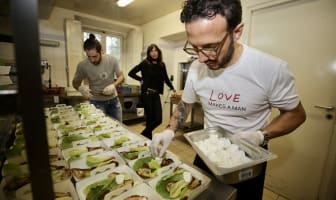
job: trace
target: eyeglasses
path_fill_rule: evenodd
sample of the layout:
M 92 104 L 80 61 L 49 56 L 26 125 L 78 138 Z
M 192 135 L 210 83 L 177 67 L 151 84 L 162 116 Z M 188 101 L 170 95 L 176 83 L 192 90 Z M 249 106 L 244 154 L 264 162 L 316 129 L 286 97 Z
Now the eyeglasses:
M 209 58 L 215 58 L 219 55 L 218 54 L 226 40 L 229 34 L 226 34 L 222 40 L 218 43 L 211 44 L 211 47 L 198 48 L 192 47 L 192 46 L 188 41 L 188 39 L 186 42 L 183 49 L 187 54 L 194 55 L 198 55 L 200 51 L 201 53 Z

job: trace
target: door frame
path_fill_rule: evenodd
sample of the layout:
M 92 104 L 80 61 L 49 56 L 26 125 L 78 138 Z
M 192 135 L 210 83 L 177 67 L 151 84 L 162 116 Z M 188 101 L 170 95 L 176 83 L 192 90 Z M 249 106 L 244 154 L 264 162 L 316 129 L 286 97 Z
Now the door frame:
M 300 4 L 315 1 L 321 1 L 319 0 L 242 0 L 243 17 L 244 27 L 244 32 L 240 40 L 244 43 L 249 45 L 251 42 L 252 19 L 253 13 L 261 9 L 266 9 L 283 5 L 288 4 Z M 319 199 L 326 199 L 331 197 L 330 194 L 332 194 L 336 197 L 334 190 L 334 186 L 336 183 L 336 146 L 330 144 L 336 144 L 336 119 L 334 119 L 333 133 L 329 144 L 328 145 L 328 152 L 327 157 L 323 164 L 324 166 L 323 175 L 320 182 L 318 190 L 318 195 Z M 335 117 L 336 112 L 333 110 L 334 115 Z

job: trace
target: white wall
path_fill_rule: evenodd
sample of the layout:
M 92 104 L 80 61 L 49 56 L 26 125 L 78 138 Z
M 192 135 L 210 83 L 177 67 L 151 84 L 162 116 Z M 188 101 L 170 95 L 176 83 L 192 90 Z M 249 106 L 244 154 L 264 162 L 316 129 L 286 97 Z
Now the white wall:
M 162 51 L 163 56 L 163 60 L 166 64 L 167 70 L 168 75 L 174 75 L 174 79 L 173 83 L 174 87 L 178 90 L 180 85 L 179 86 L 180 79 L 179 81 L 178 63 L 188 61 L 189 57 L 182 49 L 186 39 L 186 37 L 175 36 L 180 35 L 185 32 L 184 24 L 180 22 L 180 18 L 179 18 L 181 10 L 177 11 L 169 14 L 145 24 L 141 27 L 143 32 L 144 38 L 143 42 L 145 50 L 149 44 L 153 43 L 157 44 Z M 169 97 L 170 93 L 168 91 L 169 88 L 165 85 L 164 93 L 161 97 L 163 108 L 163 120 L 165 124 L 169 119 Z
M 51 68 L 51 78 L 53 86 L 66 86 L 66 81 L 65 64 L 66 66 L 65 57 L 65 43 L 63 26 L 63 22 L 65 18 L 72 18 L 73 16 L 71 13 L 64 9 L 54 8 L 49 20 L 39 20 L 39 30 L 40 38 L 46 40 L 58 41 L 60 45 L 57 47 L 52 47 L 40 46 L 40 56 L 42 60 L 47 60 Z M 12 43 L 0 42 L 0 59 L 11 60 L 15 63 L 14 47 Z M 45 72 L 42 76 L 45 81 L 46 85 L 49 78 L 49 71 L 45 69 Z
M 184 53 L 182 49 L 186 38 L 182 38 L 181 40 L 174 38 L 173 35 L 184 32 L 184 24 L 180 22 L 180 18 L 179 18 L 181 10 L 179 10 L 174 12 L 152 21 L 148 23 L 143 25 L 142 28 L 144 35 L 144 48 L 146 48 L 149 44 L 154 43 L 158 45 L 161 49 L 163 54 L 163 61 L 166 63 L 168 75 L 174 75 L 174 79 L 173 84 L 176 89 L 178 89 L 178 63 L 187 61 L 189 57 L 186 53 Z
M 178 62 L 185 62 L 189 59 L 188 55 L 184 53 L 182 49 L 186 38 L 174 38 L 174 35 L 185 32 L 184 25 L 179 19 L 181 10 L 178 10 L 145 24 L 141 27 L 138 27 L 126 24 L 118 23 L 118 26 L 124 26 L 133 29 L 123 35 L 126 35 L 124 43 L 124 54 L 122 68 L 125 75 L 127 84 L 139 84 L 138 82 L 128 77 L 127 74 L 131 68 L 141 61 L 141 52 L 146 50 L 147 46 L 152 43 L 156 43 L 161 49 L 163 53 L 163 59 L 167 66 L 168 75 L 174 75 L 174 80 L 173 84 L 177 88 L 179 87 L 178 66 Z M 40 38 L 45 39 L 58 41 L 61 45 L 58 47 L 41 47 L 41 59 L 46 59 L 51 66 L 51 77 L 53 85 L 62 86 L 66 86 L 66 52 L 65 43 L 64 20 L 67 19 L 74 19 L 78 16 L 82 16 L 87 19 L 95 20 L 101 24 L 110 25 L 117 22 L 109 20 L 75 12 L 58 7 L 54 7 L 49 19 L 47 20 L 40 20 Z M 0 58 L 14 58 L 13 51 L 10 44 L 2 43 L 0 46 L 7 50 L 3 52 L 0 52 Z M 251 4 L 250 0 L 242 1 L 244 11 Z M 48 72 L 47 70 L 43 76 L 44 80 L 48 80 Z M 242 40 L 248 40 L 243 33 L 243 35 Z M 244 23 L 248 29 L 248 21 Z M 271 1 L 269 0 L 257 0 L 260 1 Z
M 65 19 L 74 19 L 79 16 L 82 16 L 89 20 L 99 22 L 99 25 L 109 27 L 116 22 L 106 19 L 79 13 L 57 7 L 54 7 L 49 19 L 47 20 L 40 20 L 40 38 L 45 39 L 52 40 L 60 42 L 60 47 L 41 47 L 41 59 L 49 60 L 47 61 L 51 66 L 52 77 L 52 81 L 53 85 L 61 86 L 66 87 L 67 83 L 66 68 L 66 55 L 65 36 L 64 23 Z M 122 63 L 121 67 L 124 72 L 126 77 L 129 69 L 140 61 L 140 54 L 142 50 L 143 44 L 143 33 L 139 27 L 121 23 L 118 22 L 118 26 L 125 26 L 127 30 L 131 30 L 131 31 L 123 33 L 125 41 L 124 42 L 124 56 L 122 59 Z M 43 75 L 43 76 L 46 81 L 48 78 L 48 71 Z M 85 26 L 86 21 L 81 23 Z M 78 37 L 82 37 L 82 35 L 78 35 Z
M 141 53 L 143 49 L 143 32 L 139 29 L 135 29 L 129 33 L 127 38 L 126 41 L 126 47 L 127 51 L 125 52 L 126 56 L 126 58 L 124 70 L 124 74 L 126 79 L 125 82 L 126 84 L 139 85 L 139 81 L 137 81 L 131 78 L 127 75 L 131 68 L 132 68 L 136 65 L 141 61 Z
M 179 20 L 180 10 L 179 10 L 145 24 L 141 27 L 132 26 L 125 24 L 125 27 L 131 27 L 131 31 L 125 33 L 124 50 L 124 54 L 122 66 L 126 79 L 125 83 L 138 85 L 139 83 L 127 76 L 129 70 L 141 61 L 141 52 L 146 50 L 147 46 L 152 43 L 156 43 L 161 49 L 163 53 L 163 59 L 166 64 L 168 75 L 174 75 L 173 85 L 178 89 L 178 62 L 186 62 L 190 57 L 182 51 L 185 40 L 185 38 L 176 40 L 176 38 L 170 36 L 184 32 L 184 26 Z M 64 19 L 75 19 L 77 15 L 94 20 L 99 21 L 100 25 L 103 24 L 109 25 L 115 22 L 105 19 L 100 19 L 96 17 L 67 10 L 62 8 L 54 7 L 50 17 L 48 20 L 40 20 L 40 38 L 58 41 L 60 42 L 60 47 L 41 47 L 41 58 L 47 60 L 51 66 L 52 74 L 52 79 L 53 85 L 66 86 L 66 55 L 64 25 Z M 44 79 L 48 80 L 48 70 L 44 75 Z
M 67 83 L 66 66 L 66 54 L 65 41 L 64 24 L 64 20 L 68 18 L 69 20 L 74 18 L 73 12 L 67 10 L 55 7 L 48 20 L 40 20 L 39 28 L 40 34 L 40 38 L 49 40 L 58 41 L 61 45 L 58 47 L 49 47 L 41 46 L 40 51 L 41 59 L 47 60 L 51 67 L 51 76 L 52 86 L 59 86 L 66 87 Z M 43 75 L 43 79 L 47 81 L 49 77 L 49 72 L 47 69 Z

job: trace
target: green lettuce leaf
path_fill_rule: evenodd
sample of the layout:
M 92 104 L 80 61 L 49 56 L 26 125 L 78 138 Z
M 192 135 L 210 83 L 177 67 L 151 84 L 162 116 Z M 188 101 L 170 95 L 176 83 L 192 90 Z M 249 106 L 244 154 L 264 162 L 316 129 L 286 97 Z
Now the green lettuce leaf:
M 84 193 L 86 194 L 86 199 L 94 200 L 98 200 L 103 199 L 103 198 L 105 195 L 107 193 L 112 190 L 113 190 L 113 188 L 117 186 L 117 184 L 115 180 L 115 176 L 108 178 L 97 182 L 90 185 L 84 189 Z
M 166 199 L 171 199 L 180 198 L 186 196 L 190 193 L 190 189 L 188 189 L 188 183 L 184 181 L 183 174 L 185 170 L 180 168 L 180 169 L 169 175 L 167 175 L 161 178 L 157 183 L 155 188 L 156 190 L 161 196 L 162 197 Z M 170 184 L 170 191 L 167 190 L 167 185 Z
M 68 136 L 61 137 L 63 138 L 62 141 L 61 146 L 64 150 L 64 148 L 68 148 L 72 147 L 72 142 L 82 140 L 87 138 L 81 135 L 70 135 Z

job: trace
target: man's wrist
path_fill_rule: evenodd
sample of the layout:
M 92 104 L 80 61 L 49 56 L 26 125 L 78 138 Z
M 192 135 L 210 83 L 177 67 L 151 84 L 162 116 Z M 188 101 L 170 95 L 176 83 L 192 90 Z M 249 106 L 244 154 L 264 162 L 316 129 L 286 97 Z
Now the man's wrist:
M 266 146 L 268 143 L 270 139 L 269 133 L 265 130 L 260 130 L 260 131 L 263 135 L 263 140 L 261 146 Z

